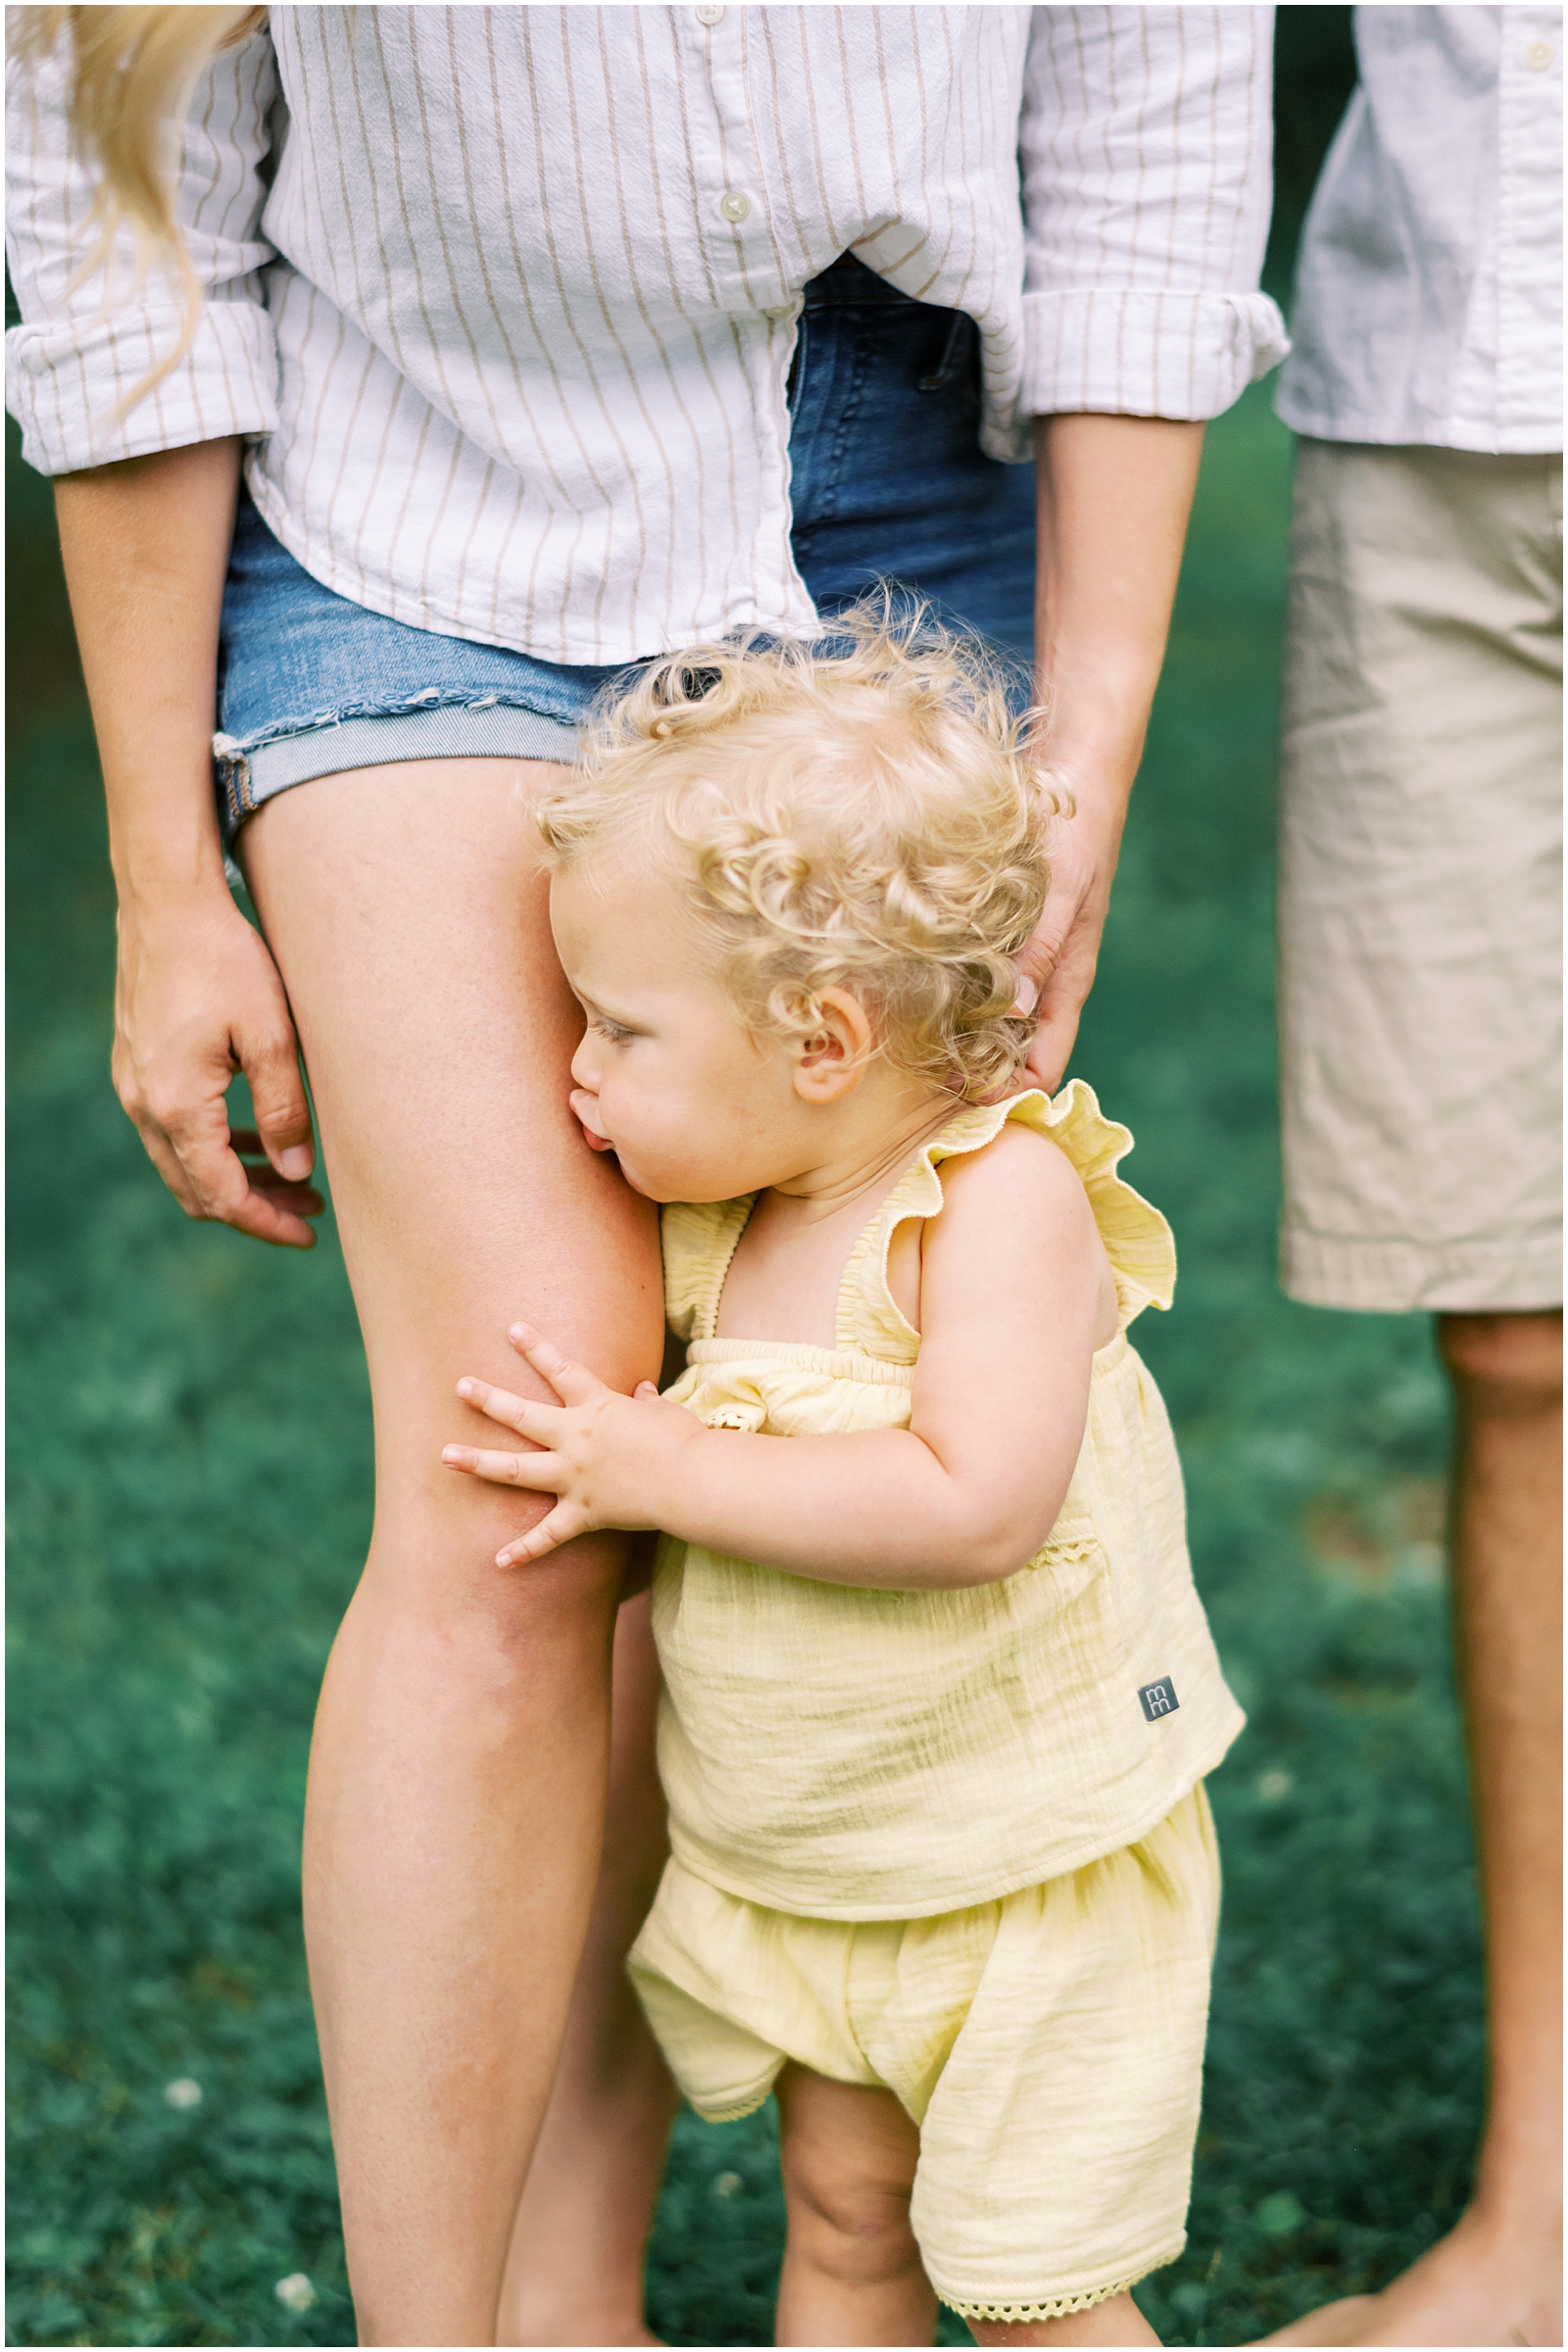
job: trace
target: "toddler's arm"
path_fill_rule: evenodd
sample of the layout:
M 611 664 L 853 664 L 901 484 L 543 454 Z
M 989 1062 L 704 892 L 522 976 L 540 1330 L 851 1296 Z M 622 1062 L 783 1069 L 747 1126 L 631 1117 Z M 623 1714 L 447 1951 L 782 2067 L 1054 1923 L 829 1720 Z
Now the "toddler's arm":
M 683 1539 L 820 1581 L 897 1589 L 964 1587 L 996 1581 L 1019 1569 L 1046 1539 L 1061 1508 L 1083 1440 L 1093 1349 L 1114 1330 L 1113 1284 L 1079 1178 L 1053 1143 L 1011 1126 L 984 1151 L 945 1169 L 946 1207 L 923 1229 L 921 1339 L 908 1430 L 786 1439 L 709 1430 L 647 1388 L 630 1398 L 610 1390 L 523 1325 L 513 1341 L 563 1399 L 561 1407 L 531 1402 L 474 1380 L 460 1384 L 466 1400 L 547 1450 L 520 1453 L 447 1446 L 448 1465 L 499 1482 L 556 1494 L 556 1509 L 499 1555 L 502 1565 L 535 1558 L 594 1527 L 662 1528 Z

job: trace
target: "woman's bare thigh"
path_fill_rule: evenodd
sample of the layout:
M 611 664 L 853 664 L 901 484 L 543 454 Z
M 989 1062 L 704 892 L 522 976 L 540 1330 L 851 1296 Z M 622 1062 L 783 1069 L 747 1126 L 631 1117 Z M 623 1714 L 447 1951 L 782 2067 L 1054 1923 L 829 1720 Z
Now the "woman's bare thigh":
M 534 762 L 467 759 L 366 768 L 295 787 L 265 805 L 240 837 L 250 888 L 290 997 L 313 1092 L 340 1233 L 367 1347 L 376 1422 L 379 1574 L 423 1576 L 428 1544 L 382 1541 L 388 1515 L 404 1529 L 467 1533 L 480 1588 L 497 1540 L 536 1510 L 533 1499 L 483 1489 L 441 1469 L 439 1446 L 479 1424 L 453 1393 L 465 1371 L 528 1386 L 529 1375 L 505 1342 L 508 1323 L 522 1314 L 616 1384 L 657 1374 L 663 1322 L 655 1215 L 584 1143 L 566 1106 L 567 1067 L 581 1025 L 550 941 L 545 888 L 526 816 L 526 790 L 554 772 Z

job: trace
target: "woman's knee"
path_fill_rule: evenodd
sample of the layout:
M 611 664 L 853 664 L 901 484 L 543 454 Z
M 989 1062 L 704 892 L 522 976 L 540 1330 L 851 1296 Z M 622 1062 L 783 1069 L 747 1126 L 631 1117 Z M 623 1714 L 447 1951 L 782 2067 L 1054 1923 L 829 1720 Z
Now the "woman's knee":
M 1562 1392 L 1562 1319 L 1560 1311 L 1508 1313 L 1447 1313 L 1438 1317 L 1438 1346 L 1459 1400 L 1466 1410 L 1511 1420 L 1531 1419 L 1560 1406 Z
M 443 1432 L 418 1438 L 419 1450 L 435 1457 L 417 1476 L 379 1434 L 375 1524 L 356 1602 L 402 1638 L 432 1644 L 453 1671 L 491 1680 L 532 1674 L 587 1644 L 594 1654 L 594 1674 L 608 1673 L 610 1641 L 629 1551 L 629 1538 L 612 1529 L 579 1539 L 535 1562 L 499 1566 L 499 1551 L 544 1514 L 553 1499 L 494 1487 L 444 1468 L 438 1458 Z

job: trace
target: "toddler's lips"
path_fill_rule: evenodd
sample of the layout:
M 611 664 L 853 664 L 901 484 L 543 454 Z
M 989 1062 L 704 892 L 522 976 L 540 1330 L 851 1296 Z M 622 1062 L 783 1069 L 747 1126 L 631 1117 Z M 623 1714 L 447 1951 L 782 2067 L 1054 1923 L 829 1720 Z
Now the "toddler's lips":
M 584 1106 L 592 1099 L 574 1092 L 569 1099 L 569 1106 L 579 1121 L 585 1140 L 593 1151 L 610 1153 L 614 1149 L 610 1140 L 594 1128 L 590 1122 Z

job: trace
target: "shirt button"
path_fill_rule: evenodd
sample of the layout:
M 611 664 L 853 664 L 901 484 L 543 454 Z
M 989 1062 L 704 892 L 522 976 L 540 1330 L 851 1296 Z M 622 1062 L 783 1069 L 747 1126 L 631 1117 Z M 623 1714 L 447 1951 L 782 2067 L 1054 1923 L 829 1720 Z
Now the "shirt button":
M 697 7 L 695 13 L 698 22 L 705 26 L 710 27 L 719 24 L 725 14 L 725 7 L 721 5 L 705 4 Z
M 1537 42 L 1530 45 L 1526 53 L 1526 61 L 1532 71 L 1541 72 L 1545 70 L 1553 63 L 1554 51 L 1550 44 L 1544 42 Z
M 731 190 L 725 192 L 719 203 L 718 210 L 726 222 L 739 225 L 748 216 L 752 207 L 749 198 L 741 191 Z

